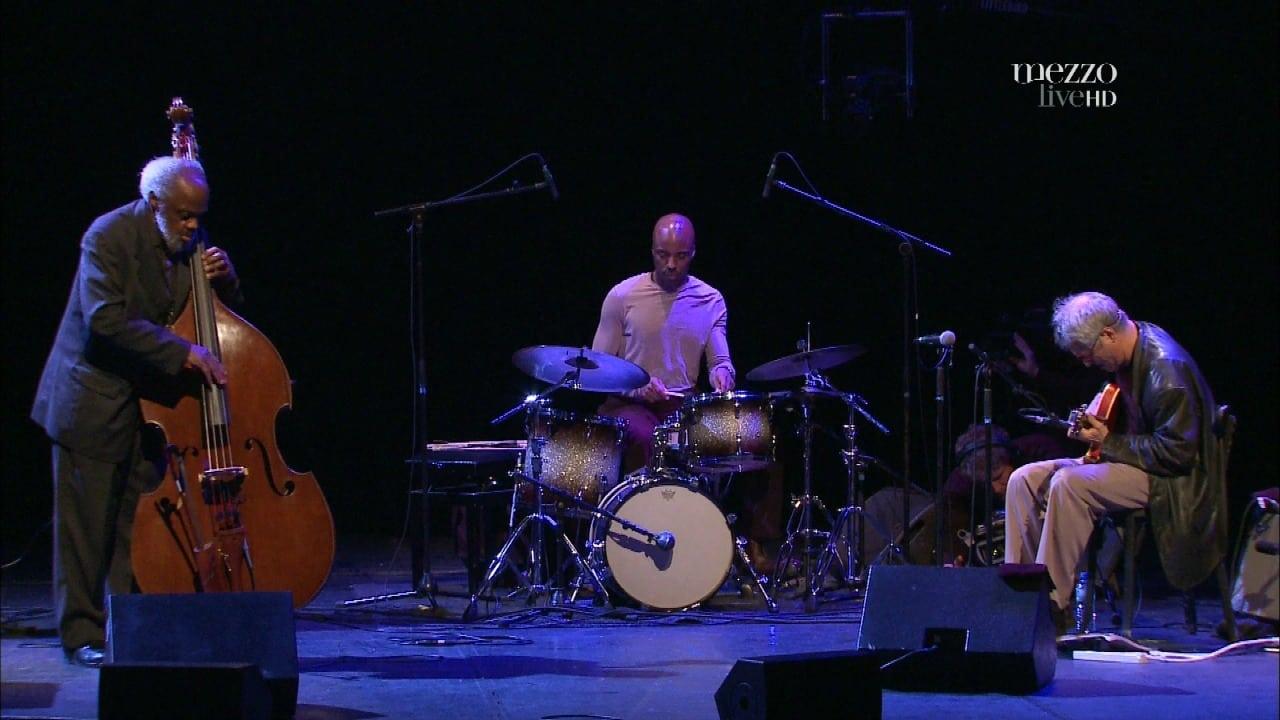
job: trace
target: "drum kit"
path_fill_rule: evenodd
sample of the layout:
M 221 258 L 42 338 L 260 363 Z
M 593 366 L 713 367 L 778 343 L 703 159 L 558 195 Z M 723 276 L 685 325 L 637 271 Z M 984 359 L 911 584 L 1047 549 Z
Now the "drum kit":
M 746 375 L 752 383 L 803 378 L 803 386 L 794 391 L 763 393 L 733 390 L 686 396 L 680 408 L 656 425 L 647 466 L 622 476 L 626 420 L 611 417 L 581 415 L 550 407 L 551 395 L 561 389 L 619 394 L 648 384 L 649 373 L 629 361 L 585 348 L 535 345 L 515 352 L 512 364 L 528 375 L 551 386 L 529 397 L 491 421 L 496 425 L 523 413 L 526 437 L 523 454 L 511 474 L 515 481 L 510 517 L 512 530 L 471 597 L 463 619 L 474 619 L 478 604 L 505 569 L 513 571 L 529 603 L 546 594 L 555 605 L 568 589 L 572 598 L 589 586 L 596 605 L 609 605 L 611 595 L 651 610 L 672 611 L 695 607 L 712 597 L 725 584 L 737 558 L 740 580 L 748 579 L 773 613 L 778 607 L 767 589 L 782 587 L 796 558 L 803 569 L 795 579 L 810 607 L 834 564 L 842 568 L 843 580 L 852 584 L 859 572 L 854 531 L 857 475 L 863 467 L 856 441 L 859 418 L 888 433 L 857 394 L 837 391 L 821 373 L 862 355 L 862 347 L 847 345 L 797 352 L 759 366 Z M 735 538 L 717 495 L 723 477 L 766 468 L 776 460 L 775 419 L 782 408 L 798 409 L 804 445 L 804 493 L 795 499 L 773 577 L 762 577 L 747 555 L 745 538 Z M 822 398 L 834 398 L 849 408 L 842 457 L 849 473 L 849 502 L 836 522 L 812 491 L 812 407 Z M 548 542 L 558 544 L 577 575 L 566 587 L 551 587 L 554 573 L 547 563 Z M 589 524 L 582 553 L 561 524 L 567 518 Z M 523 565 L 518 562 L 518 542 L 523 539 Z M 829 531 L 814 526 L 821 519 Z M 528 512 L 516 522 L 517 511 Z

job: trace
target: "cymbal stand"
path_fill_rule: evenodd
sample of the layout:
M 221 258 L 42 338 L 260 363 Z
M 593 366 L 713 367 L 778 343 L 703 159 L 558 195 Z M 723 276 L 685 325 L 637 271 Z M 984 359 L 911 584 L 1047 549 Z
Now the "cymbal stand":
M 529 477 L 518 472 L 512 474 L 533 484 L 535 489 L 535 510 L 522 518 L 509 535 L 505 543 L 490 563 L 482 582 L 470 599 L 462 617 L 466 622 L 475 619 L 479 599 L 489 591 L 500 572 L 505 568 L 513 569 L 521 588 L 515 592 L 527 591 L 527 604 L 532 605 L 543 595 L 550 595 L 554 605 L 559 594 L 549 586 L 543 574 L 546 563 L 546 537 L 543 531 L 550 531 L 554 540 L 558 539 L 582 572 L 591 577 L 597 590 L 597 600 L 607 601 L 607 595 L 598 577 L 586 564 L 575 546 L 556 520 L 545 512 L 543 489 L 553 489 L 541 482 L 542 470 L 542 454 L 547 440 L 536 417 L 537 410 L 552 393 L 565 386 L 577 386 L 582 368 L 577 368 L 566 373 L 562 380 L 541 393 L 527 397 L 522 402 L 492 420 L 490 424 L 499 424 L 523 410 L 526 414 L 526 429 L 529 452 Z M 528 554 L 527 570 L 521 573 L 511 558 L 516 543 L 527 531 L 529 535 L 527 542 Z M 512 518 L 517 501 L 516 491 L 512 492 Z
M 811 414 L 811 398 L 802 392 L 800 405 L 801 429 L 803 440 L 803 495 L 792 500 L 792 512 L 787 522 L 785 538 L 779 549 L 775 574 L 771 582 L 774 587 L 779 587 L 790 564 L 798 541 L 801 546 L 802 566 L 799 578 L 801 589 L 805 594 L 804 603 L 806 613 L 816 610 L 815 596 L 812 591 L 814 576 L 814 564 L 813 545 L 815 540 L 827 540 L 831 534 L 814 528 L 814 512 L 821 512 L 828 528 L 834 524 L 834 520 L 820 498 L 812 493 L 812 447 L 813 425 Z M 815 371 L 806 374 L 807 384 L 815 376 L 822 377 Z
M 857 444 L 857 423 L 859 414 L 882 433 L 888 434 L 888 429 L 865 408 L 863 399 L 854 393 L 840 393 L 848 411 L 848 421 L 842 426 L 846 447 L 840 453 L 848 474 L 847 505 L 841 508 L 827 543 L 819 557 L 811 593 L 817 596 L 833 562 L 839 563 L 843 570 L 840 580 L 846 587 L 856 587 L 866 568 L 871 563 L 864 558 L 865 522 L 876 524 L 874 518 L 868 517 L 861 506 L 862 501 L 863 473 L 872 457 L 861 454 Z M 891 543 L 885 550 L 900 561 L 906 557 L 900 545 Z M 843 561 L 839 555 L 839 547 L 842 543 L 847 551 Z M 890 534 L 877 527 L 885 537 Z

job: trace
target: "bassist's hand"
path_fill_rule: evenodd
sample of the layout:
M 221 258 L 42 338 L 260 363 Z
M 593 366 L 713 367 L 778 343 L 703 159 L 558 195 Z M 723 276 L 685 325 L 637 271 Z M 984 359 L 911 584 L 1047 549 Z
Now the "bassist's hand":
M 190 370 L 196 370 L 203 374 L 206 384 L 222 386 L 226 384 L 227 378 L 225 369 L 216 355 L 201 345 L 191 344 L 183 368 Z
M 230 260 L 229 255 L 219 247 L 209 247 L 204 251 L 202 262 L 206 275 L 210 281 L 229 284 L 233 285 L 239 281 L 234 267 Z
M 1079 431 L 1075 435 L 1076 439 L 1093 444 L 1101 444 L 1109 434 L 1109 430 L 1104 423 L 1092 415 L 1085 413 L 1081 415 Z

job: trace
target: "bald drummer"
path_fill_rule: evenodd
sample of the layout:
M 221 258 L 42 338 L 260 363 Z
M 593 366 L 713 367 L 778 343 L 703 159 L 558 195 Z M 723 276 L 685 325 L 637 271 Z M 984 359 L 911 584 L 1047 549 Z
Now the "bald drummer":
M 624 472 L 644 466 L 650 460 L 652 435 L 657 423 L 680 407 L 684 396 L 695 392 L 704 356 L 712 386 L 718 392 L 735 388 L 735 370 L 731 360 L 727 337 L 727 308 L 721 292 L 689 273 L 697 249 L 693 223 L 685 216 L 672 213 L 659 218 L 653 227 L 651 244 L 652 270 L 627 278 L 613 287 L 604 299 L 600 320 L 591 349 L 621 357 L 642 367 L 651 375 L 650 383 L 640 388 L 607 398 L 598 413 L 628 420 L 625 438 Z

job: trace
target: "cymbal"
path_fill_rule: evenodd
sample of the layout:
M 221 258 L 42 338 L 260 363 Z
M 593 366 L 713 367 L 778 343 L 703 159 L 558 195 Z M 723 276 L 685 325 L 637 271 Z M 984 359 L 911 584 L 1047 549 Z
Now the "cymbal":
M 594 392 L 620 392 L 637 388 L 648 384 L 650 375 L 643 368 L 622 358 L 580 347 L 540 345 L 523 348 L 512 355 L 513 364 L 523 372 L 541 381 L 554 384 L 559 383 L 569 375 L 576 375 L 576 381 L 567 383 L 566 387 Z
M 765 363 L 753 369 L 746 375 L 747 379 L 754 382 L 780 380 L 805 376 L 808 372 L 825 370 L 839 366 L 863 354 L 865 350 L 861 345 L 849 344 L 801 352 L 779 358 Z

